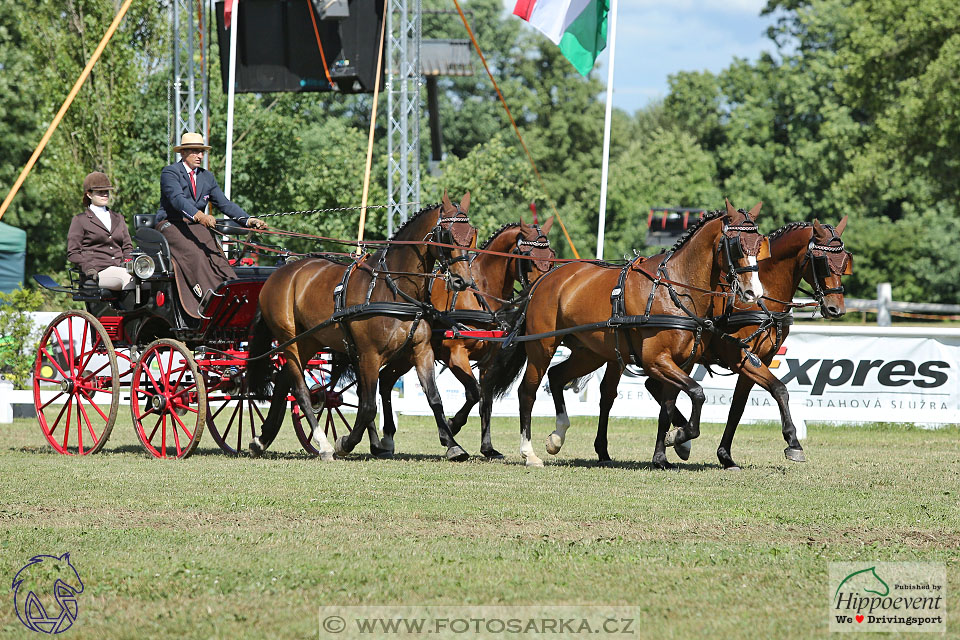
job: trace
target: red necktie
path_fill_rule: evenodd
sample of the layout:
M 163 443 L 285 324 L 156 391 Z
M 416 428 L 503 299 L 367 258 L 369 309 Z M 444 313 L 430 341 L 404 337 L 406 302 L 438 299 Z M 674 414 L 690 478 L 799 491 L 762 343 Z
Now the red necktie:
M 190 180 L 192 187 L 194 198 L 196 199 L 197 196 L 196 185 L 194 176 L 195 170 L 191 170 L 189 173 Z

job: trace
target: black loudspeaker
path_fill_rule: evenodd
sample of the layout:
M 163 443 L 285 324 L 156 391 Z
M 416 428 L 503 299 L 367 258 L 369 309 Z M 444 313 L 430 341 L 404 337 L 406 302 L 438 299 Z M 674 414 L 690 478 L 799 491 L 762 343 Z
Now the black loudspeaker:
M 238 28 L 236 79 L 235 91 L 241 93 L 328 91 L 336 90 L 346 93 L 370 93 L 374 89 L 381 24 L 384 17 L 384 0 L 348 0 L 349 16 L 336 20 L 322 20 L 312 0 L 240 0 L 239 17 L 232 26 Z M 217 0 L 216 11 L 223 91 L 228 92 L 230 33 L 224 27 L 224 1 Z M 320 49 L 321 44 L 330 78 L 335 86 L 328 82 Z

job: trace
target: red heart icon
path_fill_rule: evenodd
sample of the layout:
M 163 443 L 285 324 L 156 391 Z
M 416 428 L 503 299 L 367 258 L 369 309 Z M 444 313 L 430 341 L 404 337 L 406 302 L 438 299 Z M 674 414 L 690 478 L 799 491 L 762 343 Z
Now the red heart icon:
M 855 618 L 858 623 L 862 623 L 864 619 L 864 616 L 862 615 L 856 615 Z

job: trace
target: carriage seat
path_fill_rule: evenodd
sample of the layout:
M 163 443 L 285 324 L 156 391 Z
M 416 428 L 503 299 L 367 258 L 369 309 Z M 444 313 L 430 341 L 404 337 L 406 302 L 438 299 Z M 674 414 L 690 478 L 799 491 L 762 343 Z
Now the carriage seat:
M 135 230 L 138 230 L 143 227 L 151 228 L 155 228 L 156 224 L 156 214 L 137 214 L 134 216 Z
M 144 225 L 137 227 L 134 237 L 134 241 L 139 249 L 154 258 L 158 255 L 162 256 L 163 260 L 163 264 L 169 268 L 170 262 L 170 250 L 167 240 L 161 233 L 151 226 Z M 150 219 L 154 218 L 151 214 Z M 158 270 L 160 266 L 158 263 Z

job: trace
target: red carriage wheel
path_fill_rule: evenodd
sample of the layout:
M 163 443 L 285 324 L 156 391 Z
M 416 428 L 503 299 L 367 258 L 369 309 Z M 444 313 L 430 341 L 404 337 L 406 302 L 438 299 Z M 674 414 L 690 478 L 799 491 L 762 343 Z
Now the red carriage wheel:
M 310 409 L 317 418 L 318 428 L 322 429 L 332 445 L 338 436 L 349 433 L 353 422 L 344 417 L 343 408 L 347 407 L 355 411 L 359 405 L 348 401 L 344 394 L 356 385 L 355 380 L 345 385 L 338 385 L 337 381 L 331 380 L 329 364 L 325 363 L 318 367 L 308 369 L 305 377 L 309 389 L 312 407 Z M 294 429 L 303 448 L 310 454 L 316 456 L 320 453 L 312 442 L 313 431 L 296 401 L 291 400 L 291 413 Z
M 170 339 L 159 339 L 150 344 L 142 353 L 135 366 L 131 382 L 131 410 L 137 435 L 150 454 L 162 458 L 184 458 L 192 454 L 198 445 L 204 429 L 207 405 L 204 381 L 190 352 L 183 343 Z
M 38 421 L 48 442 L 60 453 L 70 455 L 85 455 L 99 452 L 106 443 L 115 422 L 119 403 L 120 389 L 117 360 L 112 343 L 105 329 L 95 317 L 84 311 L 68 311 L 57 316 L 46 329 L 39 343 L 38 352 L 33 371 L 33 389 Z
M 210 367 L 204 367 L 208 403 L 206 423 L 211 435 L 224 452 L 231 455 L 237 455 L 248 448 L 251 441 L 259 434 L 266 417 L 257 400 L 248 395 L 248 385 L 244 370 L 236 366 L 215 365 Z

